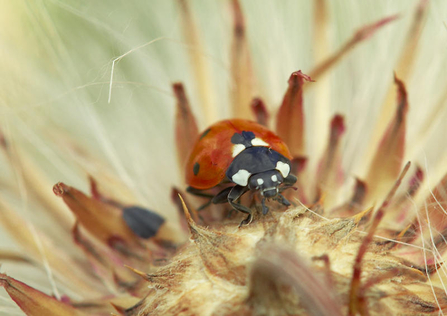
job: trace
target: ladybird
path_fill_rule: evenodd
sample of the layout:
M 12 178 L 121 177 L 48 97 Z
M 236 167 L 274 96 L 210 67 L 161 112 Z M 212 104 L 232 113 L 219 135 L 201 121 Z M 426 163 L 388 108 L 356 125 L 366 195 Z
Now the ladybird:
M 260 124 L 245 119 L 231 119 L 218 122 L 208 128 L 200 135 L 193 148 L 186 164 L 186 180 L 188 187 L 187 191 L 198 196 L 211 198 L 210 203 L 218 204 L 227 202 L 235 209 L 248 215 L 241 223 L 241 225 L 249 224 L 252 220 L 252 210 L 238 202 L 242 195 L 251 190 L 259 192 L 262 197 L 262 211 L 264 215 L 269 211 L 265 203 L 266 199 L 272 199 L 286 206 L 290 205 L 289 201 L 280 193 L 291 186 L 298 180 L 291 172 L 291 155 L 285 143 L 274 133 Z M 225 183 L 233 183 L 234 186 L 226 187 L 214 196 L 206 193 L 205 191 Z

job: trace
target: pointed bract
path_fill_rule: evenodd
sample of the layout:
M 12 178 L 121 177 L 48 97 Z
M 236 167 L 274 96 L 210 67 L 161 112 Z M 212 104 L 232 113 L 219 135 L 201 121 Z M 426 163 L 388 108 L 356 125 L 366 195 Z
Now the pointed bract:
M 4 274 L 0 274 L 0 286 L 4 287 L 7 292 L 10 296 L 13 299 L 26 315 L 31 316 L 87 316 L 87 315 L 71 306 L 59 301 L 53 297 L 47 295 L 31 287 Z
M 304 122 L 305 124 L 303 105 L 303 85 L 305 81 L 313 81 L 310 77 L 304 74 L 300 71 L 296 71 L 290 77 L 288 83 L 288 88 L 284 97 L 280 108 L 277 115 L 276 128 L 276 132 L 284 141 L 287 145 L 293 157 L 305 156 L 305 145 Z
M 182 171 L 190 152 L 199 135 L 199 132 L 196 120 L 191 110 L 183 85 L 180 83 L 175 83 L 173 86 L 174 94 L 177 100 L 175 127 L 176 142 L 178 159 Z

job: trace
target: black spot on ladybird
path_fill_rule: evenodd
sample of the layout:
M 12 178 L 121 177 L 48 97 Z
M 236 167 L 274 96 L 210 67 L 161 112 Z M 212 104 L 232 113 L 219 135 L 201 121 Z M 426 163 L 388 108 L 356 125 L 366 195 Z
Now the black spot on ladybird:
M 251 141 L 255 138 L 255 134 L 253 132 L 249 131 L 243 131 L 240 133 L 236 133 L 232 136 L 231 141 L 234 144 L 241 144 L 245 146 L 247 148 L 252 146 Z
M 209 128 L 203 132 L 200 137 L 200 139 L 203 139 L 211 130 L 211 128 Z
M 193 167 L 193 171 L 194 175 L 197 175 L 199 172 L 200 168 L 200 164 L 196 162 Z

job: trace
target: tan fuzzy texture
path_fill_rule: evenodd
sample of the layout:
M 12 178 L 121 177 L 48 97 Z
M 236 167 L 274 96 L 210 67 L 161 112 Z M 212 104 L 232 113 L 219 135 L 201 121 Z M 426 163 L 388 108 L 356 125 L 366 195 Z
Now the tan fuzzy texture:
M 125 312 L 126 316 L 161 315 L 319 315 L 319 309 L 346 316 L 349 303 L 349 293 L 353 263 L 364 234 L 357 230 L 356 218 L 324 220 L 301 206 L 284 212 L 278 212 L 254 222 L 250 226 L 237 229 L 237 222 L 208 229 L 191 223 L 191 240 L 172 259 L 171 263 L 147 277 L 149 293 L 140 303 Z M 371 315 L 392 315 L 398 310 L 402 315 L 435 314 L 439 312 L 437 304 L 432 295 L 426 275 L 389 251 L 382 240 L 374 239 L 363 260 L 362 283 L 369 286 L 360 288 L 365 310 Z M 298 290 L 294 281 L 285 277 L 282 264 L 287 262 L 287 255 L 303 261 L 297 267 L 314 276 L 319 286 L 315 289 L 309 284 Z M 320 291 L 331 299 L 319 301 L 330 305 L 316 308 L 300 301 L 300 297 L 321 295 Z M 447 308 L 447 296 L 441 288 L 434 288 L 439 304 Z M 330 271 L 326 270 L 322 262 L 315 259 L 327 254 L 330 262 Z M 273 264 L 261 266 L 267 258 Z

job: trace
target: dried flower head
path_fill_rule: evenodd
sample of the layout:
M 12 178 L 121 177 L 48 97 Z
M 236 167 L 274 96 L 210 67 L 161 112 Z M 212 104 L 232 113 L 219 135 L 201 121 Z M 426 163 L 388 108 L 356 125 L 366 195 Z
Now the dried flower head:
M 440 17 L 447 8 L 442 2 L 416 1 L 362 3 L 326 0 L 278 2 L 233 1 L 213 2 L 180 0 L 147 3 L 143 1 L 95 3 L 84 1 L 11 2 L 3 5 L 5 51 L 0 62 L 4 71 L 0 128 L 0 183 L 1 263 L 0 284 L 12 300 L 2 296 L 0 315 L 126 315 L 438 315 L 447 310 L 447 294 L 445 265 L 447 188 L 445 135 L 446 95 L 445 55 L 442 51 L 447 34 Z M 253 208 L 254 220 L 248 225 L 238 227 L 244 215 L 231 211 L 229 205 L 211 205 L 201 209 L 207 198 L 187 195 L 183 167 L 200 131 L 218 120 L 231 117 L 249 119 L 273 129 L 290 148 L 297 189 L 284 192 L 292 207 L 270 204 L 270 212 L 264 215 L 256 195 L 244 197 L 243 203 Z

